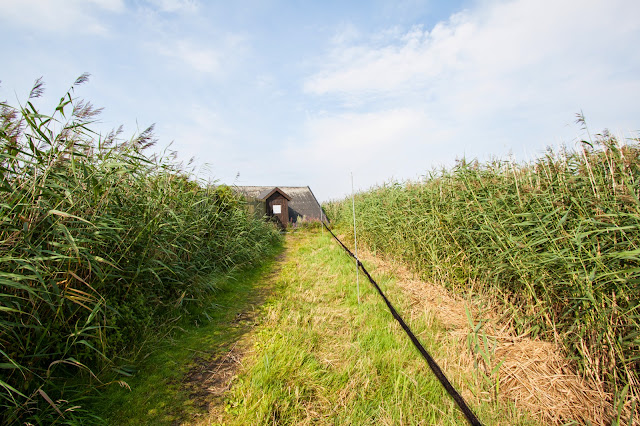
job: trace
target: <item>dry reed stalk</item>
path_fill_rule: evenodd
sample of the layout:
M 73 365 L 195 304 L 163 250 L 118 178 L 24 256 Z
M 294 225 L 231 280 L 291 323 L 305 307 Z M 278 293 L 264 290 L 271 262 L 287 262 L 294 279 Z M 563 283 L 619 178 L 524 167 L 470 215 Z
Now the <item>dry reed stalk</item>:
M 492 365 L 502 362 L 499 372 L 499 398 L 508 401 L 525 410 L 545 424 L 560 425 L 572 420 L 584 424 L 605 424 L 610 422 L 613 408 L 611 403 L 613 396 L 603 390 L 603 385 L 584 378 L 577 374 L 574 367 L 565 355 L 561 345 L 529 338 L 525 335 L 517 335 L 511 326 L 502 319 L 497 308 L 481 310 L 478 302 L 473 303 L 453 294 L 440 285 L 421 281 L 406 267 L 396 262 L 375 256 L 368 250 L 361 248 L 361 258 L 373 263 L 378 271 L 392 274 L 398 278 L 398 286 L 412 298 L 411 311 L 431 310 L 448 331 L 441 339 L 454 345 L 446 351 L 448 362 L 443 363 L 443 369 L 457 378 L 459 383 L 467 382 L 473 371 L 474 355 L 468 350 L 466 339 L 470 332 L 466 310 L 472 310 L 474 317 L 489 316 L 490 320 L 483 331 L 492 337 L 495 344 Z M 477 379 L 474 384 L 478 389 L 460 389 L 465 398 L 473 398 L 474 392 L 488 397 L 488 392 L 478 392 L 483 384 Z
M 585 424 L 606 424 L 612 407 L 610 401 L 612 396 L 604 392 L 602 388 L 593 383 L 585 380 L 576 374 L 571 364 L 563 355 L 562 349 L 556 344 L 521 337 L 499 336 L 495 355 L 496 359 L 504 360 L 500 370 L 500 397 L 512 400 L 546 423 L 556 425 L 563 424 L 570 420 Z

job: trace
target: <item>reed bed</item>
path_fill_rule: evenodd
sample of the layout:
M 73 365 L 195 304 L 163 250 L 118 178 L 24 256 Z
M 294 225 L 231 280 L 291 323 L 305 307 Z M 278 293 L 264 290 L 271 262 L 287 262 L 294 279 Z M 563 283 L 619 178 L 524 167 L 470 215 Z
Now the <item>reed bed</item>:
M 93 418 L 81 407 L 88 390 L 106 385 L 100 373 L 110 369 L 125 376 L 132 372 L 116 362 L 116 355 L 128 352 L 161 324 L 195 308 L 215 290 L 215 276 L 260 262 L 281 238 L 275 228 L 248 215 L 241 201 L 227 188 L 200 184 L 171 156 L 150 155 L 147 150 L 155 141 L 151 127 L 130 140 L 121 140 L 121 129 L 102 137 L 90 129 L 100 111 L 73 96 L 76 87 L 88 79 L 83 74 L 65 94 L 52 116 L 41 114 L 32 103 L 42 94 L 43 84 L 38 80 L 25 104 L 15 107 L 0 103 L 0 359 L 0 423 L 64 423 Z
M 358 237 L 370 249 L 403 261 L 425 279 L 441 283 L 457 292 L 490 295 L 518 332 L 562 343 L 580 373 L 595 382 L 612 395 L 610 416 L 612 420 L 638 418 L 640 353 L 640 146 L 635 138 L 623 142 L 606 131 L 578 144 L 577 149 L 548 150 L 544 156 L 527 164 L 496 160 L 483 163 L 461 160 L 452 169 L 432 172 L 420 182 L 390 183 L 355 196 Z M 352 232 L 351 199 L 325 204 L 327 215 L 347 234 Z

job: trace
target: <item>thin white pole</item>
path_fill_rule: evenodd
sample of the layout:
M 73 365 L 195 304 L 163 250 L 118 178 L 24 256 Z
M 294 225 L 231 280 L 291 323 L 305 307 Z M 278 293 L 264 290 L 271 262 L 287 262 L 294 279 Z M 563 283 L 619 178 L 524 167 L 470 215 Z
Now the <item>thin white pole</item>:
M 355 206 L 354 189 L 353 178 L 353 174 L 351 171 L 352 194 L 352 209 L 353 213 L 354 233 L 354 243 L 355 249 L 356 265 L 357 287 L 357 292 L 358 304 L 360 304 L 359 278 L 358 257 L 357 244 L 356 225 Z

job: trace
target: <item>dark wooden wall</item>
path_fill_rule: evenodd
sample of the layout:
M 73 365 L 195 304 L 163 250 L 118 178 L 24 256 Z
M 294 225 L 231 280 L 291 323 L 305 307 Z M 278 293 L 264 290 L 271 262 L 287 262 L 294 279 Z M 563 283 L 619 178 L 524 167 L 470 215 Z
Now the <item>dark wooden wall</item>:
M 286 228 L 289 221 L 289 214 L 288 203 L 287 199 L 278 192 L 276 192 L 268 198 L 267 197 L 266 204 L 267 216 L 273 216 L 277 217 L 280 224 L 283 228 Z M 281 205 L 281 214 L 273 214 L 273 205 Z

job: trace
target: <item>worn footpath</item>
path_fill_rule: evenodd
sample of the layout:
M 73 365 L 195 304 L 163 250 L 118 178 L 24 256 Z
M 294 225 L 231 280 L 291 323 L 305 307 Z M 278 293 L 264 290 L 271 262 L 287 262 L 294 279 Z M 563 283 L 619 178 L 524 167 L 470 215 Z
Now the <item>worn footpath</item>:
M 330 237 L 319 229 L 294 232 L 288 235 L 286 256 L 273 280 L 273 292 L 255 319 L 255 328 L 240 341 L 242 357 L 233 356 L 235 371 L 215 389 L 227 389 L 221 397 L 214 395 L 207 418 L 194 419 L 194 423 L 203 424 L 465 424 L 465 420 L 393 318 L 380 298 L 360 276 L 360 304 L 358 298 L 354 263 Z M 510 402 L 487 396 L 483 383 L 473 371 L 473 357 L 465 354 L 466 347 L 451 343 L 448 336 L 452 333 L 459 337 L 459 331 L 440 319 L 437 310 L 416 302 L 411 293 L 396 278 L 394 270 L 365 261 L 368 268 L 413 329 L 485 424 L 538 424 L 536 420 Z M 459 310 L 451 310 L 452 315 L 459 315 Z M 436 303 L 441 310 L 448 305 Z

